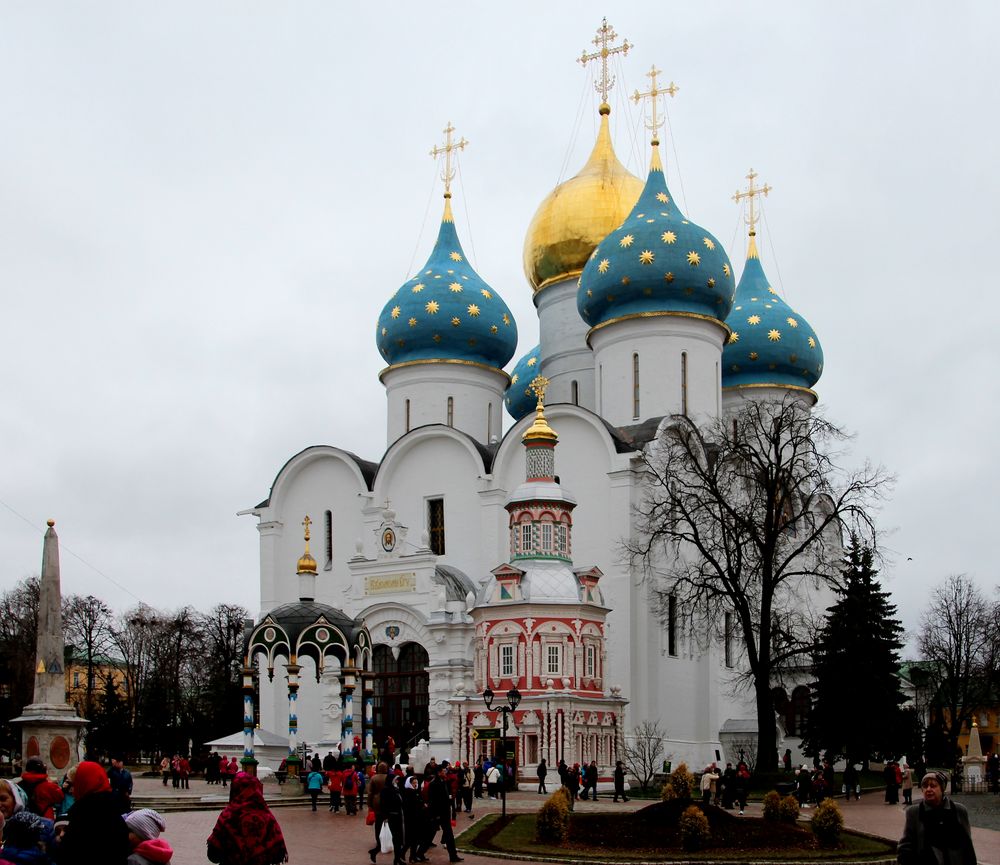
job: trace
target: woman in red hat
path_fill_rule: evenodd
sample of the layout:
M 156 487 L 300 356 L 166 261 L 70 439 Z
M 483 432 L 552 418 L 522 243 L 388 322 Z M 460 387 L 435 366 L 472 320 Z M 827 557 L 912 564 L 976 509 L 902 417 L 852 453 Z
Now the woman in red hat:
M 53 859 L 60 865 L 91 865 L 97 861 L 105 865 L 126 865 L 130 850 L 127 827 L 119 809 L 106 772 L 98 763 L 83 760 L 77 768 L 74 780 L 74 794 L 76 800 L 68 814 L 69 824 L 61 841 L 54 851 Z

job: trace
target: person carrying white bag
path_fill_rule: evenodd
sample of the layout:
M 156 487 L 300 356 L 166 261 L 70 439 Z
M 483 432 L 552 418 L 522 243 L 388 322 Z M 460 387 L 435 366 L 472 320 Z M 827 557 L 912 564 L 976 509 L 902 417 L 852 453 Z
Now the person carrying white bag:
M 393 852 L 393 865 L 406 865 L 402 852 L 404 847 L 403 806 L 400 787 L 401 777 L 389 774 L 381 791 L 379 801 L 379 813 L 382 818 L 382 825 L 379 832 L 379 848 L 382 853 Z M 376 854 L 370 850 L 371 862 L 376 862 Z

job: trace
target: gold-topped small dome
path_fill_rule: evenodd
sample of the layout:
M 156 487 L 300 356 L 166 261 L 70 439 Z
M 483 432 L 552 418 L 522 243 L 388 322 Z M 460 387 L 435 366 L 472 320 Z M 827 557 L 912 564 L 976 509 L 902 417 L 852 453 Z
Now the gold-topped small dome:
M 305 528 L 304 532 L 305 550 L 303 554 L 298 560 L 296 574 L 317 574 L 317 563 L 311 554 L 309 549 L 310 531 L 309 527 L 312 521 L 307 514 L 302 523 Z
M 554 446 L 558 440 L 558 436 L 548 423 L 544 413 L 544 395 L 550 380 L 542 376 L 538 376 L 528 385 L 535 394 L 537 399 L 535 419 L 532 424 L 525 432 L 522 437 L 522 442 L 543 442 Z
M 556 187 L 539 206 L 528 229 L 525 241 L 523 258 L 526 276 L 536 292 L 555 282 L 578 276 L 595 248 L 610 233 L 621 225 L 638 199 L 644 184 L 621 164 L 613 149 L 609 126 L 609 107 L 603 102 L 600 108 L 600 129 L 594 147 L 586 164 L 578 174 Z

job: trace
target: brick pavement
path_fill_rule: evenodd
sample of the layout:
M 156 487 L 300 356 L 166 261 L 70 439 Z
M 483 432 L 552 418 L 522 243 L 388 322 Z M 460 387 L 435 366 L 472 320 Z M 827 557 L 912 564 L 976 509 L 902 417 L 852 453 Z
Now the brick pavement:
M 368 862 L 367 851 L 375 840 L 372 829 L 364 825 L 363 816 L 349 817 L 331 814 L 325 808 L 313 814 L 307 805 L 274 809 L 285 835 L 292 865 L 363 865 Z M 167 837 L 175 850 L 174 865 L 201 865 L 206 862 L 205 842 L 221 809 L 221 804 L 219 810 L 166 813 Z M 879 794 L 870 794 L 857 803 L 838 801 L 848 827 L 897 840 L 903 827 L 902 807 L 883 804 Z M 985 827 L 1000 826 L 1000 798 L 987 796 L 961 797 L 969 805 L 974 824 L 973 837 L 980 865 L 1000 865 L 1000 831 Z M 508 811 L 525 811 L 537 809 L 544 797 L 520 791 L 508 799 Z M 627 805 L 615 805 L 608 799 L 578 803 L 577 812 L 644 807 L 649 802 L 632 799 Z M 170 797 L 197 799 L 206 795 L 219 796 L 221 788 L 206 786 L 203 781 L 193 781 L 191 791 L 167 792 Z M 137 779 L 137 793 L 159 795 L 164 792 L 162 786 L 150 784 L 150 779 Z M 476 818 L 499 810 L 499 803 L 480 799 L 476 804 Z M 462 853 L 468 865 L 498 865 L 502 860 Z M 436 847 L 428 854 L 433 864 L 447 863 L 446 851 Z M 460 815 L 456 835 L 473 823 L 464 815 Z M 379 857 L 381 865 L 389 865 L 392 857 L 387 854 Z M 748 814 L 759 814 L 759 807 L 751 803 Z

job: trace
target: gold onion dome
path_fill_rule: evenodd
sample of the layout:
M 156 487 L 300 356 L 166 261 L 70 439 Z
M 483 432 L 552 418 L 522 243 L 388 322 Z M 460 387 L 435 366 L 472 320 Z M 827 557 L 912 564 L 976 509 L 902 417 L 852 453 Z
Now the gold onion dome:
M 298 560 L 296 574 L 317 574 L 317 563 L 311 554 L 309 548 L 310 532 L 309 527 L 312 522 L 307 515 L 303 523 L 305 530 L 304 534 L 305 548 L 304 553 Z
M 600 107 L 600 127 L 594 147 L 586 164 L 578 174 L 556 187 L 539 206 L 527 231 L 523 257 L 526 276 L 536 292 L 555 282 L 579 276 L 594 249 L 607 235 L 620 226 L 641 194 L 644 184 L 621 164 L 614 151 L 609 128 L 610 107 L 604 102 Z
M 544 413 L 544 394 L 550 380 L 538 375 L 529 385 L 530 389 L 536 394 L 537 399 L 535 419 L 532 424 L 525 432 L 522 437 L 522 443 L 548 443 L 554 446 L 558 439 L 556 432 L 550 427 Z

